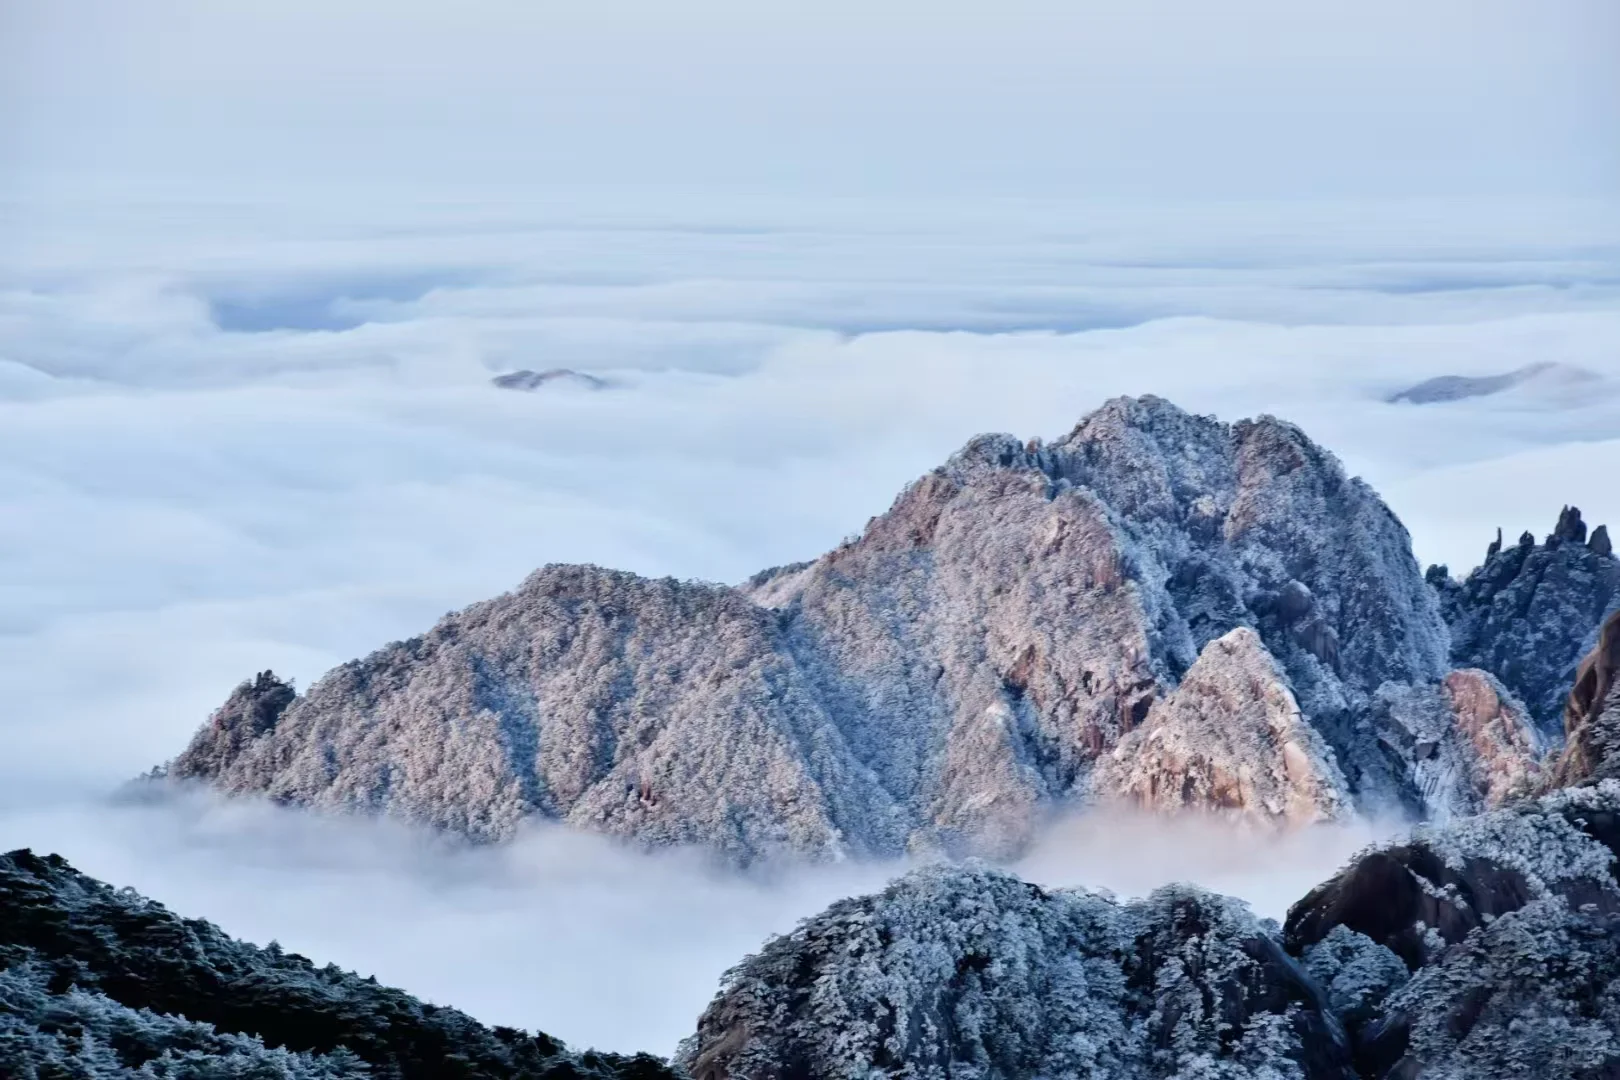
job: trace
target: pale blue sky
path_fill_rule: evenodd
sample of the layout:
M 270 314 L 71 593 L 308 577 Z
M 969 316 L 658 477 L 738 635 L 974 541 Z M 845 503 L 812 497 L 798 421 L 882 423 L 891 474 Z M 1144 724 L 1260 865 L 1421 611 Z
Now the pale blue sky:
M 6 178 L 31 188 L 163 186 L 226 195 L 247 186 L 320 189 L 417 186 L 429 189 L 608 185 L 638 189 L 1222 196 L 1613 193 L 1620 177 L 1620 7 L 1611 0 L 1110 0 L 911 0 L 788 2 L 600 0 L 591 4 L 494 0 L 342 0 L 220 3 L 200 0 L 0 0 L 0 151 Z

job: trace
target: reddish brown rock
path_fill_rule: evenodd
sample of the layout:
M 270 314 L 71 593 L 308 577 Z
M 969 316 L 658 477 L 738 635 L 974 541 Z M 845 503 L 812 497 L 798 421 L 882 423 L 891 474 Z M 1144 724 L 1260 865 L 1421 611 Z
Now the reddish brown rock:
M 1619 609 L 1610 615 L 1600 631 L 1597 645 L 1577 666 L 1574 684 L 1566 703 L 1564 715 L 1566 746 L 1552 773 L 1551 786 L 1564 786 L 1591 779 L 1620 776 L 1620 618 L 1620 617 Z
M 1305 720 L 1279 666 L 1254 631 L 1241 627 L 1208 644 L 1175 691 L 1154 704 L 1142 725 L 1125 736 L 1113 752 L 1100 760 L 1093 775 L 1093 792 L 1099 799 L 1124 801 L 1157 812 L 1208 811 L 1274 824 L 1301 825 L 1344 817 L 1352 805 L 1347 785 L 1329 746 Z

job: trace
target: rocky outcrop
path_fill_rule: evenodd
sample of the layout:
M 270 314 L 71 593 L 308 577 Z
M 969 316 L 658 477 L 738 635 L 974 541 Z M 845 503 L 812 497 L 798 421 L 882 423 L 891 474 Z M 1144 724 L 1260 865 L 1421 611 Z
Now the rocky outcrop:
M 1250 820 L 1296 826 L 1341 818 L 1351 812 L 1351 795 L 1329 747 L 1304 719 L 1282 672 L 1252 629 L 1239 628 L 1209 643 L 1175 690 L 1154 704 L 1143 724 L 1125 735 L 1113 751 L 1099 761 L 1092 778 L 1092 793 L 1103 800 L 1122 800 L 1153 811 L 1213 811 Z
M 1582 1080 L 1620 1075 L 1620 857 L 1620 781 L 1557 792 L 1441 828 L 1420 830 L 1410 842 L 1366 854 L 1291 908 L 1285 928 L 1286 944 L 1341 1005 L 1360 1074 L 1367 1077 L 1463 1076 L 1485 1080 L 1532 1076 L 1553 1080 Z
M 1001 873 L 937 867 L 912 873 L 878 895 L 841 901 L 734 968 L 677 1058 L 695 1080 L 786 1080 L 790 1078 L 975 1077 L 1250 1078 L 1290 1076 L 1316 1080 L 1349 1080 L 1348 1049 L 1311 983 L 1263 924 L 1237 902 L 1182 886 L 1163 889 L 1141 902 L 1122 904 L 1080 891 L 1047 891 Z
M 1578 665 L 1573 687 L 1566 701 L 1564 717 L 1566 745 L 1552 773 L 1551 782 L 1554 786 L 1564 786 L 1604 778 L 1620 779 L 1620 610 L 1606 621 L 1592 650 Z
M 1420 804 L 1411 808 L 1418 817 L 1442 821 L 1459 814 L 1476 813 L 1538 790 L 1549 745 L 1524 708 L 1494 676 L 1477 669 L 1463 669 L 1451 672 L 1436 685 L 1387 685 L 1379 691 L 1373 713 L 1380 741 L 1409 777 Z
M 39 857 L 24 849 L 0 856 L 0 1075 L 21 1080 L 61 1077 L 252 1077 L 267 1080 L 357 1080 L 374 1077 L 425 1080 L 454 1076 L 474 1080 L 675 1080 L 667 1065 L 653 1057 L 573 1052 L 549 1036 L 481 1025 L 461 1012 L 421 1002 L 403 992 L 272 947 L 262 949 L 230 938 L 208 922 L 181 918 L 126 889 L 116 889 L 78 873 L 58 856 Z
M 1589 535 L 1578 508 L 1566 507 L 1545 543 L 1539 544 L 1526 532 L 1516 545 L 1503 547 L 1501 533 L 1488 549 L 1485 562 L 1461 581 L 1450 580 L 1445 567 L 1431 567 L 1426 575 L 1437 591 L 1452 637 L 1451 657 L 1456 666 L 1481 668 L 1492 673 L 1526 706 L 1545 735 L 1560 734 L 1564 703 L 1579 659 L 1592 647 L 1596 631 L 1606 614 L 1620 607 L 1620 559 L 1614 558 L 1606 527 L 1600 526 Z
M 1269 417 L 1227 425 L 1145 397 L 1113 400 L 1052 445 L 984 435 L 911 486 L 857 538 L 814 561 L 763 573 L 737 588 L 645 579 L 590 567 L 546 567 L 513 592 L 449 616 L 430 632 L 331 671 L 246 742 L 203 732 L 170 774 L 305 806 L 381 812 L 486 839 L 508 836 L 526 817 L 541 816 L 650 843 L 699 843 L 745 860 L 778 851 L 897 853 L 911 847 L 1010 854 L 1052 802 L 1084 791 L 1092 766 L 1174 691 L 1212 641 L 1246 627 L 1325 750 L 1305 763 L 1326 785 L 1335 764 L 1354 802 L 1412 801 L 1410 778 L 1379 743 L 1366 718 L 1381 684 L 1437 682 L 1446 670 L 1447 637 L 1434 594 L 1419 575 L 1405 530 L 1370 490 L 1292 426 Z

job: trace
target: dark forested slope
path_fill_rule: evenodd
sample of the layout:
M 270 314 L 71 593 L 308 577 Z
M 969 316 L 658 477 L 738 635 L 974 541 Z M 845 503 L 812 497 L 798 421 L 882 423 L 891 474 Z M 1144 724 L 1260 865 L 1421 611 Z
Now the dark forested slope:
M 331 965 L 320 967 L 298 955 L 234 940 L 206 921 L 182 918 L 131 890 L 114 888 L 79 873 L 60 858 L 21 850 L 0 856 L 0 1075 L 10 1080 L 144 1076 L 171 1078 L 263 1078 L 267 1080 L 348 1080 L 354 1078 L 509 1080 L 584 1078 L 603 1080 L 667 1080 L 674 1074 L 652 1057 L 575 1053 L 550 1036 L 482 1025 L 454 1009 L 438 1007 Z

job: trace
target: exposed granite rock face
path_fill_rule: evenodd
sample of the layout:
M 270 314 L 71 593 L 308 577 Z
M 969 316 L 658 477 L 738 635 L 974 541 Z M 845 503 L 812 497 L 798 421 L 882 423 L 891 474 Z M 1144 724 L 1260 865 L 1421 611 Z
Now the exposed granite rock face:
M 1088 1077 L 1133 1080 L 1177 1077 L 1350 1079 L 1347 1048 L 1314 987 L 1269 931 L 1242 904 L 1186 887 L 1164 888 L 1143 901 L 1123 905 L 1080 891 L 1047 891 L 1004 874 L 957 868 L 913 872 L 877 895 L 841 901 L 734 968 L 677 1058 L 695 1080 L 785 1080 L 789 1078 L 952 1077 Z
M 424 1080 L 453 1076 L 474 1080 L 675 1080 L 665 1063 L 645 1055 L 576 1054 L 548 1035 L 485 1027 L 453 1009 L 428 1004 L 333 966 L 317 967 L 301 956 L 233 940 L 207 922 L 180 918 L 154 902 L 81 875 L 58 856 L 39 857 L 23 849 L 0 856 L 0 1075 L 17 1080 L 76 1077 L 254 1078 L 258 1080 L 360 1080 L 378 1077 Z
M 1526 532 L 1515 546 L 1503 547 L 1500 533 L 1488 550 L 1485 562 L 1460 582 L 1448 579 L 1445 567 L 1430 567 L 1427 577 L 1440 596 L 1442 610 L 1452 633 L 1452 659 L 1458 666 L 1483 668 L 1493 674 L 1524 703 L 1545 735 L 1556 735 L 1560 732 L 1564 702 L 1578 660 L 1591 648 L 1597 628 L 1607 614 L 1620 606 L 1620 560 L 1613 556 L 1606 527 L 1600 526 L 1590 535 L 1577 507 L 1565 507 L 1552 534 L 1540 545 Z
M 1526 710 L 1494 676 L 1475 668 L 1451 671 L 1439 685 L 1387 685 L 1380 689 L 1374 712 L 1379 738 L 1389 752 L 1403 763 L 1421 805 L 1412 808 L 1418 816 L 1434 820 L 1481 812 L 1539 788 L 1548 744 Z
M 812 562 L 765 572 L 736 588 L 644 579 L 589 567 L 546 567 L 513 592 L 449 616 L 430 632 L 332 671 L 244 745 L 203 732 L 170 773 L 302 805 L 383 812 L 488 839 L 507 835 L 530 814 L 654 843 L 699 842 L 745 860 L 775 851 L 891 853 L 917 847 L 1005 854 L 1018 848 L 1049 801 L 1082 791 L 1091 766 L 1174 690 L 1208 644 L 1242 626 L 1266 652 L 1358 802 L 1411 801 L 1411 779 L 1379 744 L 1367 713 L 1382 683 L 1433 683 L 1445 673 L 1447 640 L 1434 593 L 1418 574 L 1405 530 L 1376 496 L 1291 425 L 1269 418 L 1228 425 L 1149 398 L 1113 400 L 1052 445 L 984 435 L 909 488 L 857 538 Z
M 1594 648 L 1578 665 L 1573 687 L 1566 702 L 1564 717 L 1566 746 L 1552 773 L 1551 781 L 1554 786 L 1564 786 L 1595 779 L 1611 778 L 1620 779 L 1620 610 L 1604 623 Z
M 1158 811 L 1211 810 L 1252 820 L 1298 826 L 1348 816 L 1352 797 L 1331 750 L 1304 719 L 1283 674 L 1252 629 L 1238 628 L 1209 643 L 1174 691 L 1154 704 L 1142 725 L 1126 734 L 1112 752 L 1100 759 L 1092 777 L 1092 794 Z
M 1620 837 L 1620 783 L 1611 780 L 1555 793 L 1440 828 L 1423 829 L 1409 842 L 1367 854 L 1293 906 L 1286 923 L 1286 942 L 1342 1009 L 1360 1076 L 1381 1078 L 1454 1077 L 1489 1080 L 1534 1076 L 1550 1080 L 1585 1080 L 1620 1075 Z M 1404 979 L 1392 962 L 1395 957 L 1412 976 Z

